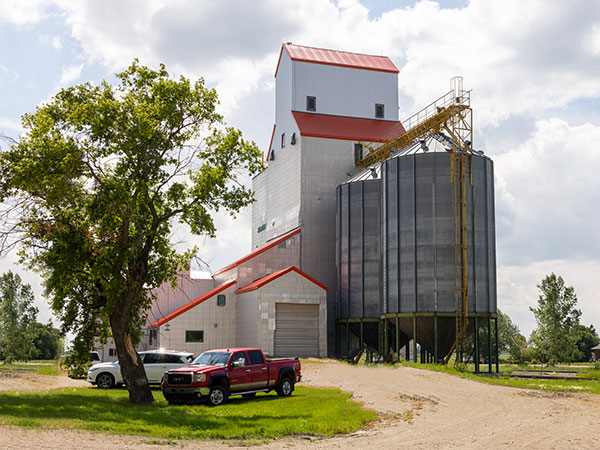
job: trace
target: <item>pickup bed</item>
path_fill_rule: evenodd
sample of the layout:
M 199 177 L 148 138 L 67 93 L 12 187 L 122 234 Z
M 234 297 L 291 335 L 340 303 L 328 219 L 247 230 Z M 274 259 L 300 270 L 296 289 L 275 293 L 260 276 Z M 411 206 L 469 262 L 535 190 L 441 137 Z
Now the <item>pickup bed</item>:
M 230 395 L 240 395 L 251 397 L 260 392 L 268 392 L 275 390 L 279 396 L 288 396 L 292 394 L 295 384 L 301 380 L 301 366 L 298 358 L 277 359 L 267 360 L 259 348 L 231 348 L 210 350 L 201 354 L 191 365 L 178 368 L 167 371 L 162 380 L 161 386 L 164 397 L 170 403 L 180 403 L 196 401 L 205 401 L 210 405 L 215 406 L 225 403 Z

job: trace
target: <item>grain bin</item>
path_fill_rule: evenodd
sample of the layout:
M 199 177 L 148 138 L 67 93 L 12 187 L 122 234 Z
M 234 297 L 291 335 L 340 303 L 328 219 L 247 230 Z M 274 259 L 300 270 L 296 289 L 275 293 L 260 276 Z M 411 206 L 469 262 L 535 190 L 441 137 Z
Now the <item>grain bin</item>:
M 338 322 L 349 323 L 358 319 L 370 319 L 378 316 L 384 322 L 379 327 L 380 350 L 414 337 L 421 348 L 440 359 L 450 350 L 455 338 L 456 328 L 453 185 L 451 181 L 451 140 L 436 133 L 399 152 L 373 169 L 366 170 L 338 188 Z M 467 161 L 467 171 L 473 175 L 467 184 L 467 252 L 469 311 L 471 330 L 477 317 L 478 323 L 496 315 L 496 282 L 493 171 L 492 161 L 481 153 L 475 153 Z M 378 283 L 374 282 L 373 270 L 377 265 Z M 355 334 L 356 325 L 348 330 Z M 387 337 L 390 329 L 395 336 Z M 380 202 L 373 200 L 377 194 Z

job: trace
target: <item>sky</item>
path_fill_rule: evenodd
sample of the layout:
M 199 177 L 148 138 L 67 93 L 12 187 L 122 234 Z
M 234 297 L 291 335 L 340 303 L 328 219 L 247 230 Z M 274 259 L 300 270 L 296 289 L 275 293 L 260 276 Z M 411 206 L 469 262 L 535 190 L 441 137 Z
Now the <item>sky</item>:
M 114 74 L 126 68 L 136 58 L 152 68 L 163 62 L 171 74 L 195 79 L 203 77 L 209 87 L 217 88 L 225 120 L 266 152 L 274 119 L 274 72 L 282 43 L 291 42 L 302 45 L 388 56 L 399 69 L 399 116 L 404 119 L 448 91 L 450 77 L 463 75 L 465 89 L 471 89 L 475 131 L 473 145 L 493 159 L 495 169 L 498 305 L 528 336 L 536 324 L 529 307 L 537 305 L 538 285 L 545 275 L 555 272 L 576 290 L 584 324 L 600 328 L 600 146 L 600 2 L 585 0 L 475 0 L 419 1 L 399 0 L 202 0 L 0 0 L 0 132 L 17 140 L 22 131 L 19 118 L 67 86 L 84 82 L 115 81 Z M 246 208 L 235 221 L 226 215 L 216 216 L 217 239 L 197 237 L 183 243 L 201 246 L 201 256 L 214 271 L 249 252 L 251 212 Z M 15 254 L 0 258 L 0 271 L 15 270 L 34 288 L 41 321 L 51 318 L 37 275 L 15 265 Z

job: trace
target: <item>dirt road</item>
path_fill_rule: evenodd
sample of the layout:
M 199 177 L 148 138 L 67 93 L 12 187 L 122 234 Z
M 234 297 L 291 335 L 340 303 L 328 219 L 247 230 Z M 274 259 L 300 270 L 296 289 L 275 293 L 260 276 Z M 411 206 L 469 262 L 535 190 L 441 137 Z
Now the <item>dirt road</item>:
M 404 367 L 397 368 L 381 367 L 352 367 L 332 362 L 306 362 L 303 367 L 304 383 L 308 385 L 337 387 L 354 393 L 354 397 L 380 413 L 385 418 L 371 428 L 348 435 L 323 440 L 282 439 L 259 448 L 264 450 L 368 448 L 373 449 L 512 449 L 517 448 L 540 449 L 600 449 L 600 397 L 587 394 L 568 394 L 521 390 L 484 384 L 447 375 Z M 15 449 L 92 449 L 97 450 L 120 449 L 158 449 L 148 438 L 100 435 L 76 431 L 36 431 L 0 426 L 0 448 Z M 174 447 L 189 449 L 238 449 L 230 443 L 201 442 L 184 442 Z M 3 384 L 0 378 L 0 390 Z

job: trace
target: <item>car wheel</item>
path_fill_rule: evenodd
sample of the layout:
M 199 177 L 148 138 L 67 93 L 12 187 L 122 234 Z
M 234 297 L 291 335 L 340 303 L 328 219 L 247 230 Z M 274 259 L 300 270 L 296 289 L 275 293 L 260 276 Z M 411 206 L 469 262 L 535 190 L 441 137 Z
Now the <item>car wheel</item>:
M 221 405 L 225 403 L 227 399 L 227 394 L 226 390 L 223 386 L 215 385 L 211 387 L 207 401 L 209 405 L 213 406 L 217 406 Z
M 286 376 L 287 377 L 283 377 L 278 388 L 277 387 L 277 392 L 278 396 L 287 397 L 285 396 L 290 396 L 293 390 L 294 383 L 290 378 Z
M 97 376 L 96 381 L 98 388 L 105 389 L 110 389 L 114 387 L 115 385 L 115 381 L 113 376 L 109 373 L 102 373 Z

